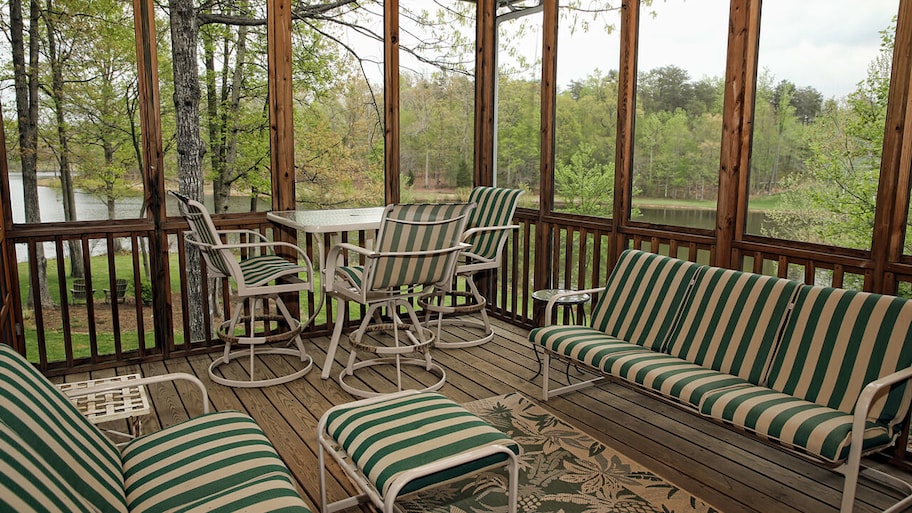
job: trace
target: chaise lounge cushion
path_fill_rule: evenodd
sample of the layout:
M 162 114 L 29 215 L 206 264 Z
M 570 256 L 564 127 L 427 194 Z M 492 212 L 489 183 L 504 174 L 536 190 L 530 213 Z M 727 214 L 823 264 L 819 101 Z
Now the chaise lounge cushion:
M 207 511 L 213 508 L 231 511 L 254 507 L 261 511 L 306 511 L 285 466 L 266 437 L 253 419 L 239 412 L 219 412 L 201 416 L 134 440 L 123 449 L 123 462 L 129 511 L 149 513 L 171 511 L 176 508 L 182 511 Z
M 127 512 L 119 450 L 111 441 L 85 419 L 71 402 L 44 377 L 36 368 L 7 345 L 0 343 L 0 392 L 0 420 L 20 436 L 23 440 L 48 467 L 55 469 L 78 494 L 91 504 L 106 512 Z

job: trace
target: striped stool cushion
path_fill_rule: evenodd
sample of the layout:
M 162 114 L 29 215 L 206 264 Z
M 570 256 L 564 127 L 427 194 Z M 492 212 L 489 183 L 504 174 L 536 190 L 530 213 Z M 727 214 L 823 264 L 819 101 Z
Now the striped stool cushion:
M 365 405 L 354 405 L 349 408 L 342 407 L 328 414 L 325 430 L 340 446 L 384 498 L 394 481 L 404 472 L 426 464 L 495 444 L 503 445 L 518 455 L 521 448 L 507 436 L 451 400 L 438 393 L 424 392 Z M 486 457 L 414 480 L 402 488 L 401 495 L 470 475 L 507 462 L 507 456 L 501 453 Z
M 529 338 L 532 343 L 542 346 L 546 350 L 559 356 L 563 356 L 584 364 L 601 371 L 607 371 L 605 363 L 610 355 L 632 352 L 654 354 L 653 351 L 607 335 L 603 332 L 590 327 L 566 325 L 554 325 L 535 329 L 530 332 Z
M 741 378 L 698 365 L 667 354 L 645 351 L 640 353 L 631 353 L 611 355 L 605 361 L 606 371 L 631 383 L 635 383 L 697 409 L 706 394 L 716 390 L 747 385 L 748 383 Z
M 676 326 L 665 351 L 674 356 L 719 371 L 738 376 L 754 384 L 760 384 L 768 369 L 781 328 L 785 321 L 788 307 L 801 284 L 795 281 L 725 269 L 708 267 L 696 277 L 693 292 L 685 303 L 679 322 Z
M 701 414 L 726 422 L 762 437 L 833 463 L 842 462 L 848 457 L 853 418 L 850 414 L 759 386 L 747 386 L 739 388 L 712 392 L 706 395 L 700 407 Z M 891 434 L 885 425 L 869 422 L 866 428 L 863 445 L 864 450 L 888 446 L 892 440 Z
M 775 390 L 849 414 L 854 413 L 855 402 L 865 385 L 877 379 L 912 365 L 912 302 L 895 297 L 823 287 L 804 287 L 799 293 L 792 313 L 784 331 L 783 340 L 771 367 L 768 386 Z M 912 388 L 899 384 L 875 403 L 868 420 L 895 427 L 903 419 L 912 398 Z
M 200 511 L 222 510 L 278 511 L 308 513 L 309 509 L 298 494 L 287 469 L 262 431 L 252 418 L 238 412 L 219 412 L 204 415 L 144 436 L 131 442 L 123 449 L 123 463 L 127 497 L 131 512 Z
M 55 469 L 84 500 L 103 511 L 120 512 L 126 511 L 120 455 L 115 445 L 84 417 L 69 400 L 40 373 L 33 365 L 7 345 L 0 343 L 0 420 L 21 438 L 48 467 Z
M 662 350 L 684 296 L 699 268 L 697 264 L 642 251 L 625 250 L 608 279 L 606 287 L 592 313 L 592 327 L 604 332 L 609 335 L 657 351 Z
M 21 513 L 36 512 L 55 512 L 66 513 L 90 511 L 102 511 L 90 504 L 50 465 L 28 444 L 14 431 L 0 421 L 0 511 Z

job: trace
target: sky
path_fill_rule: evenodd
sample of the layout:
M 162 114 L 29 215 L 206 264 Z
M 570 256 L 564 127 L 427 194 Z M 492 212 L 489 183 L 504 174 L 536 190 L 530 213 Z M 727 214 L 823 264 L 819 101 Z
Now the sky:
M 857 83 L 866 76 L 868 65 L 880 52 L 880 31 L 888 27 L 898 10 L 898 0 L 763 0 L 762 7 L 759 67 L 773 75 L 776 81 L 787 79 L 799 87 L 812 86 L 829 98 L 843 96 L 854 90 Z M 641 72 L 662 66 L 675 65 L 688 71 L 692 79 L 723 76 L 727 41 L 729 0 L 655 0 L 650 9 L 655 12 L 654 18 L 645 11 L 641 18 L 639 68 Z M 558 43 L 558 83 L 565 86 L 571 78 L 583 77 L 597 68 L 604 71 L 617 68 L 619 36 L 593 30 L 588 33 L 561 37 Z
M 812 86 L 827 98 L 844 96 L 854 90 L 858 82 L 866 76 L 868 66 L 880 52 L 880 31 L 888 27 L 898 10 L 898 0 L 764 0 L 762 4 L 759 69 L 772 75 L 775 81 L 789 80 L 799 87 Z M 639 40 L 639 70 L 643 72 L 662 66 L 674 65 L 687 70 L 692 80 L 724 76 L 728 26 L 729 0 L 654 0 L 652 7 L 643 7 Z M 557 72 L 559 87 L 565 87 L 571 80 L 583 78 L 597 69 L 603 73 L 618 68 L 619 50 L 619 30 L 606 35 L 603 22 L 593 25 L 588 32 L 578 31 L 570 35 L 569 26 L 564 22 L 559 31 Z M 518 43 L 528 55 L 537 57 L 540 53 L 540 34 Z M 613 14 L 607 21 L 620 26 L 619 15 Z M 503 24 L 502 30 L 510 30 L 518 21 Z

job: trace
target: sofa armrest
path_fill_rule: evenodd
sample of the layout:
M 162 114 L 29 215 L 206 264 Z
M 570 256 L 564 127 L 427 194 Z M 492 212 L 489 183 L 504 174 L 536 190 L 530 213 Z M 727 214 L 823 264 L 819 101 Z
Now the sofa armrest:
M 205 385 L 194 375 L 187 373 L 171 373 L 163 375 L 144 377 L 129 381 L 127 387 L 122 383 L 117 383 L 105 384 L 63 392 L 69 398 L 73 398 L 102 392 L 149 384 L 181 380 L 188 381 L 197 387 L 200 393 L 203 406 L 203 413 L 209 413 L 210 409 L 210 405 L 207 391 Z
M 554 305 L 559 302 L 563 298 L 569 296 L 581 294 L 591 294 L 589 295 L 600 293 L 604 291 L 606 287 L 598 287 L 589 289 L 566 291 L 565 292 L 556 294 L 550 298 L 545 307 L 544 320 L 545 326 L 549 325 L 551 321 Z

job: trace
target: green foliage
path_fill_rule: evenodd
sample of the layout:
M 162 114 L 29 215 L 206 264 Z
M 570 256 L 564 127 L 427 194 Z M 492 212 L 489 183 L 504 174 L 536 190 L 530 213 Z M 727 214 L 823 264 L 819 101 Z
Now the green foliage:
M 556 166 L 555 173 L 555 185 L 557 193 L 566 203 L 564 210 L 576 213 L 600 216 L 607 216 L 611 214 L 614 196 L 613 192 L 614 170 L 611 164 L 600 163 L 593 157 L 594 147 L 587 144 L 582 144 L 567 162 Z

